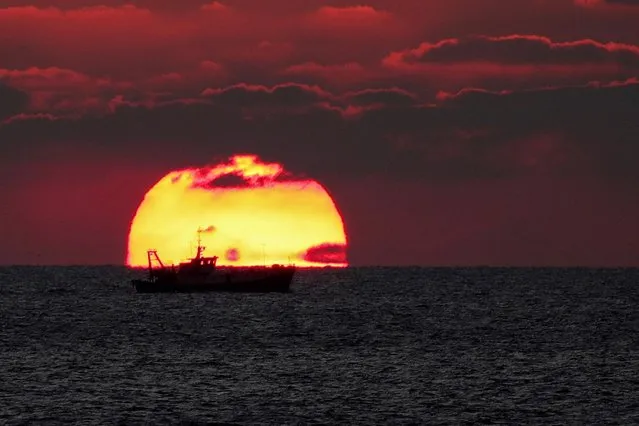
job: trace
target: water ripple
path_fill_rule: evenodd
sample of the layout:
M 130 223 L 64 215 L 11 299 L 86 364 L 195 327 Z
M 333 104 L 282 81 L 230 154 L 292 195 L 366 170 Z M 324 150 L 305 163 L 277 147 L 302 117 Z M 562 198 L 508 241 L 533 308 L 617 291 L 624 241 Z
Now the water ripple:
M 0 423 L 7 424 L 301 424 L 352 424 L 547 423 L 630 424 L 639 422 L 639 407 L 635 397 L 639 384 L 639 317 L 637 313 L 639 270 L 538 269 L 462 269 L 378 268 L 302 271 L 294 282 L 292 294 L 277 295 L 200 294 L 194 295 L 136 295 L 127 282 L 139 272 L 117 267 L 0 267 Z

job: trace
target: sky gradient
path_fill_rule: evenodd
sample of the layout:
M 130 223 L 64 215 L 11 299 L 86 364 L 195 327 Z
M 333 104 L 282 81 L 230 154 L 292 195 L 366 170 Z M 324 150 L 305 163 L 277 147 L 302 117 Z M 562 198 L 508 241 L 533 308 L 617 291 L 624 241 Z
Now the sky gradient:
M 77 0 L 60 1 L 0 0 L 0 264 L 124 264 L 129 224 L 146 191 L 171 170 L 202 166 L 235 154 L 250 153 L 320 182 L 331 194 L 343 216 L 349 241 L 348 260 L 353 265 L 639 266 L 639 0 L 379 0 L 359 1 L 228 0 L 219 2 L 152 0 L 137 1 Z

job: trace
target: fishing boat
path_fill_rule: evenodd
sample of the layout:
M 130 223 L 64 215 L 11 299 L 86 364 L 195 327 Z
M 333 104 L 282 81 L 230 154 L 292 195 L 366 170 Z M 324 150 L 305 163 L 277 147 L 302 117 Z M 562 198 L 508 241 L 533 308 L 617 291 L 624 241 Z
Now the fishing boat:
M 218 256 L 203 257 L 204 248 L 201 243 L 200 234 L 202 230 L 198 228 L 198 242 L 196 255 L 185 262 L 181 262 L 178 266 L 165 266 L 161 260 L 156 250 L 147 250 L 148 268 L 148 279 L 132 279 L 132 285 L 138 293 L 184 293 L 207 292 L 241 292 L 260 293 L 275 292 L 284 293 L 290 291 L 290 286 L 296 270 L 295 265 L 282 265 L 262 266 L 239 268 L 234 267 L 222 268 L 217 266 Z

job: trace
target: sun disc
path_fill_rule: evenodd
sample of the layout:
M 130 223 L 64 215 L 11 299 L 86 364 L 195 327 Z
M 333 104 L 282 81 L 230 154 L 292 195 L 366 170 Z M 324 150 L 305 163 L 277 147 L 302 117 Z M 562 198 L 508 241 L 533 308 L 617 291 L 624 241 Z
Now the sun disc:
M 207 254 L 219 256 L 218 265 L 247 266 L 294 263 L 299 266 L 347 266 L 346 251 L 347 241 L 341 216 L 328 192 L 317 181 L 292 178 L 280 164 L 263 162 L 255 155 L 238 155 L 230 158 L 228 162 L 208 167 L 192 168 L 170 172 L 156 183 L 145 195 L 131 223 L 126 263 L 130 266 L 146 266 L 148 249 L 155 249 L 165 263 L 176 264 L 193 255 L 196 244 L 196 230 L 202 228 L 201 238 Z

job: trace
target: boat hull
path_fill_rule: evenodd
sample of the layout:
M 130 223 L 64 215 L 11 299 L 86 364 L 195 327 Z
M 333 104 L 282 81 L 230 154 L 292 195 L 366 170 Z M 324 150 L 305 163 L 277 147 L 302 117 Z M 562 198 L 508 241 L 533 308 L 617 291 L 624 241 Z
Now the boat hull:
M 177 276 L 160 280 L 132 280 L 132 284 L 138 293 L 190 293 L 213 292 L 260 293 L 267 293 L 272 292 L 285 293 L 290 291 L 290 287 L 295 271 L 295 267 L 284 267 L 276 270 L 260 271 L 241 274 L 227 273 L 217 274 L 214 280 L 209 278 L 199 280 L 192 277 L 184 278 Z

